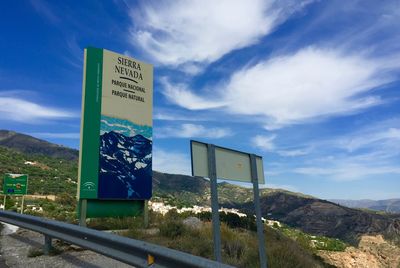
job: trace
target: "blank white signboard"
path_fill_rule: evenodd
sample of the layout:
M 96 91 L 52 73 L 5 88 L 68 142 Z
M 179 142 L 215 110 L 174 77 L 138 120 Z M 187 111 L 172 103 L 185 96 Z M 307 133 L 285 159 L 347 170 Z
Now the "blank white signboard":
M 250 154 L 226 148 L 215 146 L 216 172 L 217 178 L 245 182 L 252 182 L 251 175 Z M 207 144 L 195 141 L 191 141 L 192 174 L 194 176 L 209 177 L 208 168 L 208 151 Z M 261 185 L 265 183 L 262 157 L 256 155 L 256 162 L 258 181 Z

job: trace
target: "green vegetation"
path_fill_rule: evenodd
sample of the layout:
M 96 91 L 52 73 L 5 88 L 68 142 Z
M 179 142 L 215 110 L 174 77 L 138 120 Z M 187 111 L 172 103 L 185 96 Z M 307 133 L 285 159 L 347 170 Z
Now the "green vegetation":
M 318 250 L 339 251 L 344 251 L 348 245 L 346 243 L 340 240 L 335 238 L 331 238 L 323 236 L 318 236 L 307 234 L 297 229 L 291 228 L 283 224 L 279 228 L 278 224 L 273 224 L 273 228 L 279 231 L 286 236 L 296 241 L 305 248 L 312 251 Z
M 38 194 L 42 195 L 67 193 L 68 195 L 75 196 L 77 188 L 76 181 L 77 183 L 78 166 L 76 161 L 67 160 L 37 155 L 31 155 L 25 154 L 9 149 L 0 146 L 0 172 L 1 186 L 3 179 L 3 174 L 10 173 L 29 174 L 28 189 L 28 194 Z M 26 164 L 27 161 L 35 164 Z
M 204 221 L 197 227 L 190 227 L 183 224 L 183 219 L 187 217 L 172 210 L 164 216 L 154 213 L 150 213 L 150 221 L 151 225 L 149 230 L 142 230 L 135 227 L 122 234 L 133 238 L 143 240 L 200 256 L 212 259 L 213 255 L 212 226 L 210 221 Z M 279 232 L 271 228 L 265 228 L 266 235 L 268 263 L 268 267 L 330 267 L 309 251 L 291 239 L 283 235 Z M 258 246 L 258 241 L 255 232 L 240 228 L 232 228 L 223 222 L 221 225 L 222 247 L 222 256 L 224 262 L 238 267 L 259 267 Z
M 27 256 L 30 258 L 38 257 L 44 255 L 44 251 L 42 249 L 36 248 L 31 247 L 28 252 Z

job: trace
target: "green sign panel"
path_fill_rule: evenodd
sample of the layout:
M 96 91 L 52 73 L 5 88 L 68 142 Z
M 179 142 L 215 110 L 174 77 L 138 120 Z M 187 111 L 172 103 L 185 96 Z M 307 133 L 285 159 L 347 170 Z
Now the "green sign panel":
M 28 175 L 24 174 L 5 174 L 4 180 L 3 183 L 3 193 L 6 195 L 26 195 L 27 193 L 28 179 Z

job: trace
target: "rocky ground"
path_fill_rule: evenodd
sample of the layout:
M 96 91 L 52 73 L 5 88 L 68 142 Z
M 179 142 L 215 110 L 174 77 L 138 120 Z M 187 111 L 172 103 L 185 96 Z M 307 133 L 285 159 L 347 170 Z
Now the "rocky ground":
M 348 247 L 345 252 L 320 251 L 319 255 L 327 262 L 338 267 L 349 268 L 366 268 L 364 267 L 373 268 L 400 268 L 400 248 L 384 240 L 384 239 L 381 235 L 375 236 L 370 236 L 364 235 L 360 240 L 358 248 L 352 247 Z
M 13 233 L 9 231 L 3 232 L 0 240 L 1 248 L 1 253 L 0 268 L 5 267 L 12 267 L 47 268 L 65 267 L 69 268 L 76 267 L 101 268 L 102 267 L 107 268 L 111 267 L 116 268 L 124 268 L 133 267 L 120 262 L 88 250 L 84 250 L 80 248 L 66 244 L 56 240 L 53 243 L 60 252 L 50 256 L 41 255 L 44 242 L 44 238 L 43 235 L 29 231 L 20 229 Z M 40 255 L 35 257 L 34 255 Z

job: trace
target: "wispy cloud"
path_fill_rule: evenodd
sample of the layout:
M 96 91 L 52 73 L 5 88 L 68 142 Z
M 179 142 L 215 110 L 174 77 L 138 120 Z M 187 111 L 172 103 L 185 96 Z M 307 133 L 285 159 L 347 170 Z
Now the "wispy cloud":
M 154 120 L 167 121 L 209 121 L 209 119 L 208 118 L 204 118 L 192 116 L 177 114 L 172 114 L 171 112 L 167 113 L 158 112 L 160 113 L 154 113 L 153 118 Z
M 13 121 L 21 122 L 29 124 L 33 124 L 38 123 L 40 120 L 47 119 L 75 118 L 80 116 L 78 115 L 80 114 L 66 110 L 50 107 L 20 98 L 10 96 L 11 91 L 7 92 L 8 91 L 0 93 L 0 120 Z
M 166 127 L 158 129 L 156 136 L 158 138 L 172 138 L 170 137 L 179 138 L 213 138 L 217 139 L 233 135 L 232 131 L 228 128 L 211 127 L 207 127 L 207 128 L 202 125 L 196 124 L 183 124 L 176 127 Z
M 59 22 L 60 20 L 58 16 L 53 12 L 48 3 L 44 0 L 31 0 L 30 2 L 31 4 L 34 8 L 36 12 L 43 16 L 47 19 L 54 24 Z
M 80 133 L 61 133 L 43 132 L 35 132 L 31 133 L 27 133 L 27 134 L 38 138 L 49 139 L 47 138 L 54 139 L 52 138 L 61 139 L 79 139 L 80 137 Z
M 303 156 L 309 154 L 310 148 L 306 147 L 299 149 L 284 149 L 280 146 L 274 143 L 277 137 L 277 135 L 273 134 L 270 135 L 258 135 L 254 136 L 251 140 L 251 144 L 256 148 L 257 148 L 262 151 L 275 153 L 281 156 L 286 157 L 292 157 Z
M 234 50 L 249 46 L 258 42 L 260 38 L 271 32 L 276 26 L 284 21 L 291 15 L 313 1 L 272 1 L 256 0 L 249 3 L 244 0 L 222 0 L 218 1 L 206 0 L 185 1 L 180 0 L 176 1 L 149 1 L 143 2 L 139 9 L 133 7 L 130 12 L 132 20 L 131 43 L 147 52 L 152 58 L 161 64 L 173 66 L 189 63 L 189 72 L 198 72 L 198 64 L 210 63 L 220 58 L 224 55 Z
M 400 174 L 400 167 L 393 165 L 378 165 L 374 166 L 369 163 L 360 164 L 362 163 L 344 163 L 341 161 L 343 163 L 337 163 L 336 166 L 314 167 L 311 166 L 309 167 L 298 168 L 293 171 L 296 173 L 321 178 L 327 178 L 336 180 L 341 181 L 345 181 L 365 179 L 369 179 L 377 176 L 378 175 L 396 174 Z
M 318 177 L 323 177 L 336 180 L 356 180 L 365 179 L 393 174 L 400 174 L 400 169 L 398 164 L 398 160 L 400 155 L 400 129 L 395 127 L 399 125 L 399 119 L 394 118 L 388 120 L 373 124 L 340 137 L 314 142 L 309 148 L 324 148 L 324 151 L 311 151 L 310 156 L 304 165 L 294 169 L 294 173 Z
M 308 47 L 293 54 L 280 56 L 263 61 L 235 72 L 227 82 L 215 86 L 214 94 L 198 96 L 182 85 L 175 86 L 170 84 L 166 84 L 165 94 L 171 102 L 188 109 L 199 109 L 222 108 L 229 113 L 245 115 L 262 115 L 264 119 L 264 126 L 270 130 L 280 128 L 287 125 L 307 122 L 311 120 L 340 115 L 355 113 L 367 108 L 380 104 L 384 101 L 377 95 L 371 95 L 371 91 L 394 80 L 390 72 L 394 66 L 389 67 L 386 61 L 382 59 L 374 59 L 362 54 L 347 54 L 337 50 Z M 191 96 L 183 102 L 176 96 Z
M 388 148 L 394 149 L 395 143 L 400 143 L 400 128 L 389 127 L 391 128 L 379 129 L 372 132 L 357 133 L 357 135 L 353 135 L 349 137 L 337 139 L 335 142 L 339 148 L 342 148 L 350 152 L 356 151 L 360 149 L 365 149 L 366 147 L 377 146 L 382 147 L 384 146 Z
M 292 150 L 278 150 L 277 153 L 282 156 L 289 157 L 293 157 L 307 155 L 309 152 L 309 150 L 305 149 L 296 149 Z
M 191 167 L 190 157 L 185 154 L 176 152 L 168 151 L 155 147 L 153 151 L 153 169 L 159 171 L 174 174 L 179 174 L 190 175 L 191 173 L 190 167 Z
M 76 36 L 70 36 L 72 37 L 67 37 L 66 46 L 68 54 L 69 55 L 63 55 L 64 60 L 73 66 L 80 69 L 82 68 L 83 64 L 84 50 L 79 46 L 78 41 Z

